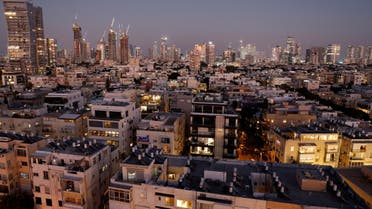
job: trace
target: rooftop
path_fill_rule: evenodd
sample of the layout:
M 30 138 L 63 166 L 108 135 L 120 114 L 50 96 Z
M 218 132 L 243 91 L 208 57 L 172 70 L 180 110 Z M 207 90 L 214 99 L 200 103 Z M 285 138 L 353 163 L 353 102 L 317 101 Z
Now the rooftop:
M 133 154 L 126 159 L 124 163 L 144 165 L 150 165 L 156 157 L 163 160 L 167 159 L 168 167 L 180 167 L 186 173 L 180 173 L 179 179 L 171 180 L 155 180 L 146 183 L 159 186 L 170 187 L 201 192 L 205 192 L 224 195 L 267 200 L 310 206 L 340 208 L 368 208 L 364 202 L 354 192 L 341 178 L 334 169 L 330 167 L 295 164 L 284 164 L 250 161 L 222 160 L 207 158 L 200 158 L 181 156 L 167 156 L 159 154 L 153 158 L 147 154 L 150 149 L 143 153 L 135 149 Z M 303 190 L 298 179 L 323 182 L 323 191 L 310 190 Z M 212 199 L 210 201 L 218 202 L 223 201 L 224 204 L 231 204 L 232 200 Z M 210 198 L 206 196 L 201 196 L 197 199 Z M 116 182 L 124 181 L 117 177 Z
M 2 140 L 2 142 L 6 141 L 4 142 L 15 140 L 19 140 L 23 142 L 24 143 L 28 144 L 32 144 L 41 140 L 45 138 L 38 136 L 31 136 L 19 134 L 15 132 L 1 131 L 0 134 L 0 143 Z
M 44 151 L 53 152 L 57 152 L 66 154 L 81 155 L 85 156 L 88 155 L 92 155 L 96 153 L 108 145 L 94 141 L 96 140 L 87 139 L 83 138 L 84 139 L 67 139 L 55 141 L 51 141 L 47 144 L 45 148 L 41 148 L 40 150 Z

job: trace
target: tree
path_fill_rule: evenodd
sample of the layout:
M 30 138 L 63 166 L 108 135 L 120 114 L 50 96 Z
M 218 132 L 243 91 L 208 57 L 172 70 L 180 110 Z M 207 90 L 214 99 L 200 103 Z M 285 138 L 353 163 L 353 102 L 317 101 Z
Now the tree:
M 172 73 L 168 76 L 168 80 L 177 80 L 177 79 L 180 75 L 178 72 L 174 72 Z
M 32 196 L 33 195 L 27 192 L 19 192 L 17 193 L 16 193 L 5 195 L 0 198 L 0 209 L 33 209 L 34 207 L 34 201 Z

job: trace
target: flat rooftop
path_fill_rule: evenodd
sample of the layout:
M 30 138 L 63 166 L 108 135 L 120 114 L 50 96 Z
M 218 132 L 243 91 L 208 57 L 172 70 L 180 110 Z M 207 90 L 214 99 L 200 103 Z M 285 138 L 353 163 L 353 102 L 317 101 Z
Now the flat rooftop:
M 283 164 L 251 161 L 221 160 L 209 158 L 164 155 L 163 157 L 167 159 L 168 167 L 178 167 L 185 168 L 185 173 L 180 174 L 180 178 L 173 181 L 174 182 L 156 180 L 147 183 L 159 186 L 170 187 L 201 192 L 205 192 L 230 196 L 236 196 L 246 198 L 260 199 L 309 206 L 339 208 L 368 208 L 365 204 L 343 180 L 332 167 L 294 164 Z M 296 178 L 319 180 L 323 181 L 328 180 L 326 191 L 303 191 Z M 137 156 L 141 154 L 135 153 L 123 162 L 131 164 L 139 164 Z M 224 204 L 232 204 L 231 200 L 217 199 L 213 198 L 208 200 L 216 202 L 223 201 Z M 149 158 L 149 161 L 144 161 L 148 166 L 151 162 L 152 157 L 145 154 L 144 158 L 142 154 L 140 160 Z M 337 185 L 337 191 L 333 190 L 333 185 Z M 210 198 L 201 196 L 197 199 Z M 339 190 L 341 196 L 336 196 Z M 115 179 L 119 182 L 123 179 Z M 264 188 L 259 186 L 264 184 Z M 260 193 L 259 197 L 256 193 Z M 332 180 L 332 187 L 330 182 Z
M 108 145 L 106 145 L 102 143 L 96 142 L 90 139 L 66 139 L 68 140 L 64 140 L 52 141 L 47 144 L 46 147 L 40 149 L 40 150 L 50 152 L 56 152 L 65 154 L 80 155 L 86 156 L 87 155 L 92 155 L 96 153 L 107 146 Z
M 42 137 L 38 136 L 34 136 L 22 135 L 18 133 L 12 132 L 7 132 L 1 131 L 0 134 L 0 142 L 3 141 L 3 142 L 5 141 L 6 142 L 14 140 L 19 140 L 23 142 L 23 143 L 32 144 L 39 141 L 45 139 Z

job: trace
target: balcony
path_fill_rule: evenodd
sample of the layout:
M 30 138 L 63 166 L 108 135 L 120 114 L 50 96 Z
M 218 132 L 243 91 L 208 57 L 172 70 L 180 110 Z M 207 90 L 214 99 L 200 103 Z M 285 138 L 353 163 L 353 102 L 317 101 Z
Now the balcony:
M 67 207 L 69 206 L 73 208 L 83 208 L 83 206 L 85 203 L 84 199 L 82 194 L 77 192 L 71 191 L 63 191 L 63 194 L 64 206 Z
M 194 131 L 190 133 L 192 134 L 190 135 L 195 136 L 209 136 L 214 137 L 215 132 L 213 131 L 202 131 L 196 132 L 198 131 Z

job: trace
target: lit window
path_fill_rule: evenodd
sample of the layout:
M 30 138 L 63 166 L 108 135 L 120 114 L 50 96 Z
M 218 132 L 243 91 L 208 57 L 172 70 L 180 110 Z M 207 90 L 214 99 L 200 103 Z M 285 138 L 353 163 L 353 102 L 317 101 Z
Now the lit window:
M 176 200 L 176 206 L 182 208 L 192 208 L 192 204 L 191 201 L 183 200 Z
M 136 173 L 135 172 L 133 173 L 129 173 L 128 171 L 128 180 L 136 180 Z
M 175 180 L 175 174 L 174 173 L 170 173 L 169 175 L 168 173 L 168 179 L 171 180 Z

